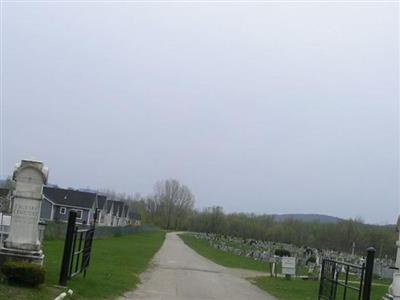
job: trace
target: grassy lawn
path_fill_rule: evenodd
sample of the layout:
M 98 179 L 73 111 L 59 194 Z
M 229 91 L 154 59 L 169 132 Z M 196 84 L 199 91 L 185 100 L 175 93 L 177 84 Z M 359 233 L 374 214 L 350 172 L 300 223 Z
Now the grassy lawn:
M 253 283 L 270 294 L 276 297 L 280 300 L 296 300 L 300 299 L 305 300 L 314 300 L 317 298 L 319 287 L 319 281 L 307 281 L 299 279 L 289 281 L 283 278 L 259 277 L 249 280 Z M 382 296 L 388 291 L 388 287 L 389 286 L 377 283 L 380 285 L 374 285 L 372 289 L 371 299 L 374 300 L 382 299 Z M 358 298 L 355 293 L 348 289 L 346 300 L 357 300 Z M 343 294 L 343 290 L 338 287 L 337 294 L 337 298 L 342 300 Z
M 91 260 L 86 279 L 79 275 L 68 282 L 68 287 L 74 291 L 73 299 L 105 299 L 120 295 L 134 288 L 139 281 L 138 275 L 146 269 L 148 264 L 151 259 L 161 246 L 165 237 L 165 232 L 157 232 L 139 233 L 120 237 L 116 237 L 98 240 L 94 240 Z M 54 299 L 54 296 L 60 294 L 61 290 L 53 288 L 58 282 L 64 241 L 54 240 L 54 241 L 44 241 L 45 264 L 46 274 L 46 282 L 45 286 L 39 289 L 34 289 L 15 287 L 4 284 L 0 284 L 0 299 L 30 299 L 34 300 L 49 299 Z
M 315 281 L 298 279 L 289 281 L 283 278 L 273 278 L 265 276 L 250 279 L 251 282 L 280 300 L 314 300 L 317 298 L 319 287 L 319 281 Z M 198 253 L 216 263 L 227 267 L 247 269 L 261 271 L 269 271 L 268 266 L 264 263 L 259 261 L 255 261 L 249 258 L 239 256 L 216 249 L 210 245 L 207 241 L 197 239 L 189 234 L 181 234 L 180 237 L 186 244 Z M 372 291 L 371 299 L 376 300 L 381 299 L 388 289 L 388 280 L 374 280 Z M 347 300 L 356 300 L 354 292 L 348 292 Z M 343 295 L 343 291 L 338 287 L 337 296 Z M 280 268 L 278 266 L 278 273 L 280 272 Z
M 266 263 L 260 261 L 256 261 L 250 258 L 239 256 L 219 250 L 211 246 L 207 241 L 194 238 L 194 237 L 189 234 L 179 234 L 180 238 L 184 241 L 184 243 L 190 247 L 198 253 L 203 256 L 218 264 L 228 267 L 233 268 L 238 268 L 247 269 L 266 272 L 270 270 Z

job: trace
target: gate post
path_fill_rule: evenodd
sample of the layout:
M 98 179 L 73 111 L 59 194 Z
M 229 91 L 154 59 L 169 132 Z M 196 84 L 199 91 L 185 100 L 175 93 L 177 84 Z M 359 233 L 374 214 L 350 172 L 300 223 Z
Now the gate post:
M 77 215 L 75 211 L 70 211 L 69 214 L 68 222 L 65 241 L 64 248 L 63 256 L 60 274 L 59 283 L 60 286 L 66 286 L 68 279 L 69 275 L 68 272 L 70 263 L 72 247 L 74 233 L 76 220 L 76 215 Z
M 371 247 L 367 249 L 367 255 L 365 268 L 364 285 L 363 284 L 362 300 L 370 300 L 371 288 L 373 273 L 374 260 L 375 250 L 373 247 Z
M 325 258 L 322 262 L 322 264 L 320 272 L 320 283 L 318 299 L 319 300 L 321 299 L 321 296 L 323 291 L 324 279 L 325 263 Z

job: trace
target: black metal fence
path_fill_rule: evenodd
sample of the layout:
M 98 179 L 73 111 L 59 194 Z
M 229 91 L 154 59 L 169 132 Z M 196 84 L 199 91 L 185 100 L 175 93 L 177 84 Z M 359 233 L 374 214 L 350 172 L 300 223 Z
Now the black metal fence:
M 365 262 L 361 265 L 357 265 L 328 259 L 324 259 L 322 265 L 320 282 L 319 295 L 318 300 L 335 300 L 339 299 L 346 300 L 370 300 L 375 250 L 374 248 L 368 248 Z
M 64 250 L 61 268 L 59 282 L 59 286 L 66 286 L 68 280 L 77 275 L 83 273 L 85 278 L 89 265 L 93 239 L 95 231 L 95 227 L 97 216 L 97 211 L 95 214 L 93 223 L 88 227 L 79 228 L 76 224 L 76 211 L 70 211 L 69 216 L 64 247 Z

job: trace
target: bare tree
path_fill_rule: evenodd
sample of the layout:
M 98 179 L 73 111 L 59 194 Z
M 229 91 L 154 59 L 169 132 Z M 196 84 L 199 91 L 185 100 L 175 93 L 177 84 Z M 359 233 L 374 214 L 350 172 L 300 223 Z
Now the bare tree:
M 194 205 L 194 197 L 190 190 L 187 186 L 180 184 L 178 180 L 170 179 L 164 181 L 160 181 L 155 184 L 155 191 L 153 199 L 148 201 L 148 205 L 155 206 L 153 208 L 156 212 L 161 226 L 167 229 L 171 229 L 173 228 L 178 229 L 182 223 L 190 213 Z

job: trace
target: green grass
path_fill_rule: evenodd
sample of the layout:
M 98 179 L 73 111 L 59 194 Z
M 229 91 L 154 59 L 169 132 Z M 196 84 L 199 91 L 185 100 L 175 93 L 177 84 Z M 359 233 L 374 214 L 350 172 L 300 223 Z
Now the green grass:
M 264 262 L 254 260 L 250 258 L 235 255 L 235 254 L 224 252 L 215 248 L 210 245 L 207 241 L 198 239 L 189 234 L 179 234 L 180 238 L 184 241 L 184 243 L 190 247 L 198 253 L 203 256 L 218 264 L 228 267 L 233 268 L 237 268 L 268 272 L 266 271 L 270 271 L 268 265 Z
M 146 269 L 150 260 L 162 245 L 165 237 L 165 232 L 157 232 L 141 233 L 119 237 L 110 238 L 98 240 L 94 240 L 90 265 L 86 278 L 81 275 L 79 275 L 68 282 L 68 287 L 74 291 L 73 299 L 108 299 L 120 295 L 134 288 L 139 281 L 138 275 Z M 44 246 L 46 277 L 46 282 L 45 286 L 39 289 L 35 289 L 16 287 L 5 284 L 0 284 L 0 299 L 30 299 L 34 300 L 48 299 L 52 299 L 62 291 L 53 287 L 58 281 L 64 242 L 59 240 L 44 241 Z
M 270 294 L 276 297 L 280 300 L 316 300 L 319 288 L 319 281 L 297 279 L 293 280 L 287 280 L 283 278 L 273 278 L 265 276 L 248 279 L 253 283 Z M 247 258 L 224 252 L 211 246 L 207 241 L 198 239 L 189 234 L 181 234 L 180 237 L 185 243 L 199 254 L 218 264 L 228 267 L 235 268 L 239 268 L 260 271 L 269 271 L 268 267 L 265 263 Z M 380 300 L 387 291 L 389 285 L 387 280 L 374 280 L 372 291 L 371 300 Z M 354 300 L 359 299 L 350 291 L 346 300 Z M 337 296 L 342 295 L 343 291 L 338 287 Z M 305 269 L 297 272 L 301 274 L 304 273 Z M 278 267 L 277 272 L 280 273 L 280 267 Z
M 249 280 L 253 283 L 270 294 L 276 297 L 280 300 L 315 300 L 317 297 L 319 289 L 319 281 L 311 281 L 298 279 L 292 280 L 287 280 L 283 278 L 276 278 L 266 277 L 259 277 Z M 380 285 L 373 285 L 372 289 L 371 300 L 380 300 L 387 291 L 389 286 L 378 283 Z M 353 292 L 349 290 L 345 300 L 354 300 L 358 299 L 357 295 Z M 337 294 L 337 298 L 342 300 L 343 294 L 343 290 L 338 287 Z

